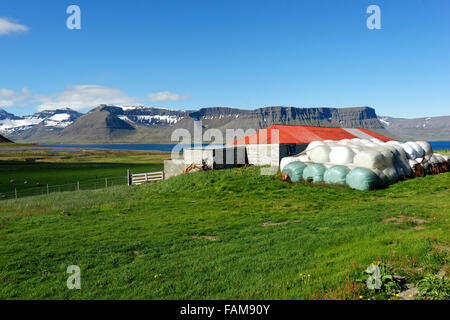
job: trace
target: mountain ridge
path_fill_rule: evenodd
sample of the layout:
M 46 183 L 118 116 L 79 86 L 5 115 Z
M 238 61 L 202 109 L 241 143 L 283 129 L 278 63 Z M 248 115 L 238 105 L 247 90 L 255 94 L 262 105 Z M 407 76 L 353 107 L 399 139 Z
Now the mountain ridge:
M 378 117 L 374 109 L 369 106 L 341 108 L 319 107 L 302 108 L 286 106 L 272 106 L 253 109 L 243 109 L 227 107 L 209 107 L 196 110 L 178 110 L 141 106 L 120 106 L 103 104 L 96 107 L 83 114 L 67 108 L 40 112 L 30 116 L 18 117 L 0 109 L 0 132 L 8 138 L 18 142 L 55 143 L 166 143 L 175 142 L 170 138 L 174 130 L 181 128 L 188 129 L 192 136 L 195 120 L 201 120 L 203 129 L 218 129 L 225 135 L 226 129 L 241 129 L 246 130 L 251 128 L 257 130 L 276 124 L 305 125 L 335 127 L 362 127 L 396 139 L 404 136 L 402 130 L 396 130 L 396 125 L 389 125 L 397 118 L 383 117 Z M 13 125 L 8 129 L 7 124 Z
M 415 118 L 411 119 L 405 118 L 399 118 L 384 116 L 379 116 L 379 118 L 385 128 L 401 139 L 406 140 L 416 139 L 425 140 L 438 140 L 436 141 L 450 140 L 450 116 L 426 117 Z

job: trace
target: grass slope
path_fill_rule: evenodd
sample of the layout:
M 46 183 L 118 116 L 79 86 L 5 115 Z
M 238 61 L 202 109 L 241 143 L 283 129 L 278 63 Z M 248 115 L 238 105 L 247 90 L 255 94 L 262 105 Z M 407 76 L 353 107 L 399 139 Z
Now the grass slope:
M 73 192 L 0 202 L 0 299 L 317 299 L 356 299 L 365 291 L 356 281 L 362 271 L 375 260 L 381 260 L 394 266 L 398 273 L 413 281 L 442 270 L 448 271 L 450 173 L 424 177 L 395 184 L 384 190 L 362 192 L 346 188 L 281 182 L 277 176 L 261 176 L 258 167 L 205 172 L 175 177 L 163 182 L 133 187 L 113 187 L 107 190 Z M 78 265 L 81 269 L 81 290 L 67 290 L 68 265 Z M 401 223 L 384 219 L 399 216 L 410 217 Z M 418 218 L 426 220 L 420 224 L 415 222 Z

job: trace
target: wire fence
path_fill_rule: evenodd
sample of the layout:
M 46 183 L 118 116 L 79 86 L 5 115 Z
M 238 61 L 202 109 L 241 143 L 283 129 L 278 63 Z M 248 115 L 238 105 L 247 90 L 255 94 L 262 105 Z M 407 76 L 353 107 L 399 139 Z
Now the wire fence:
M 125 176 L 108 177 L 86 180 L 66 184 L 56 185 L 43 185 L 36 187 L 24 189 L 19 189 L 15 188 L 14 191 L 6 192 L 0 192 L 0 200 L 16 199 L 18 198 L 42 195 L 58 192 L 67 192 L 85 190 L 92 190 L 105 188 L 115 186 L 124 185 L 128 185 L 128 181 L 129 177 L 124 175 Z

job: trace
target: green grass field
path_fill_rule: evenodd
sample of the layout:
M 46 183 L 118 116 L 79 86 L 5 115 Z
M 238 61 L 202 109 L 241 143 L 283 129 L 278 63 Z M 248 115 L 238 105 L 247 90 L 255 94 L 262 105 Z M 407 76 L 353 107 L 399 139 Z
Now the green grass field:
M 167 152 L 149 151 L 107 151 L 91 150 L 72 152 L 49 152 L 42 150 L 4 151 L 0 151 L 0 194 L 6 195 L 10 198 L 14 197 L 16 189 L 19 197 L 38 194 L 47 192 L 46 185 L 50 185 L 49 192 L 75 190 L 79 181 L 81 189 L 91 189 L 105 187 L 105 177 L 109 186 L 126 184 L 126 177 L 127 169 L 134 173 L 159 171 L 163 169 L 163 160 L 171 155 Z
M 290 184 L 280 181 L 279 176 L 261 176 L 258 167 L 201 172 L 175 177 L 166 181 L 133 187 L 119 186 L 101 190 L 60 193 L 0 202 L 0 299 L 349 299 L 372 298 L 372 294 L 357 280 L 368 265 L 375 261 L 382 261 L 392 266 L 396 274 L 406 276 L 409 283 L 415 283 L 427 275 L 434 275 L 440 272 L 448 273 L 449 253 L 450 173 L 404 181 L 381 190 L 362 192 L 346 188 L 302 183 Z M 81 290 L 69 290 L 66 286 L 68 265 L 78 265 L 81 269 Z M 386 295 L 374 295 L 375 299 L 387 299 Z

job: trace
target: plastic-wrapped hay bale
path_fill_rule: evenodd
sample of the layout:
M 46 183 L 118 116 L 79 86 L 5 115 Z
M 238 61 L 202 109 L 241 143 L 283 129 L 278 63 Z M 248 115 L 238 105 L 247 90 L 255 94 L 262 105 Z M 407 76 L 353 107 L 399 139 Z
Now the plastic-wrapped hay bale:
M 370 142 L 369 143 L 365 143 L 364 146 L 365 148 L 372 149 L 377 147 L 378 146 L 380 145 Z
M 404 161 L 400 159 L 400 161 L 402 164 L 405 172 L 407 176 L 411 175 L 412 171 L 411 166 L 409 164 L 409 160 L 406 160 Z
M 431 145 L 428 142 L 424 141 L 417 141 L 416 143 L 421 146 L 425 153 L 425 155 L 432 155 L 433 152 L 432 151 Z
M 388 184 L 392 184 L 397 182 L 399 177 L 397 171 L 392 167 L 388 167 L 383 170 L 384 175 L 385 174 L 387 181 Z
M 322 182 L 323 180 L 323 176 L 326 170 L 325 166 L 321 164 L 312 164 L 306 167 L 303 171 L 303 179 L 307 181 L 311 180 L 316 183 L 318 182 Z
M 382 147 L 392 152 L 395 158 L 398 158 L 400 156 L 400 152 L 399 149 L 401 149 L 403 153 L 404 152 L 402 148 L 396 145 L 390 145 L 386 143 L 382 144 L 384 145 L 379 145 Z
M 307 155 L 305 154 L 301 154 L 303 155 L 298 156 L 298 161 L 304 162 L 311 161 Z
M 361 139 L 359 138 L 353 138 L 349 140 L 352 140 L 350 141 L 356 142 L 360 142 Z
M 440 154 L 436 153 L 435 153 L 433 155 L 437 160 L 438 163 L 446 162 L 445 158 Z
M 338 141 L 338 144 L 341 145 L 347 145 L 352 142 L 350 139 L 342 139 Z
M 305 150 L 308 151 L 313 149 L 318 146 L 327 146 L 325 145 L 327 144 L 322 141 L 311 141 L 313 142 L 309 143 Z
M 425 163 L 422 163 L 422 166 L 426 174 L 431 174 L 431 163 L 427 162 L 423 162 Z
M 298 161 L 297 157 L 285 157 L 281 159 L 280 164 L 280 170 L 283 171 L 284 167 L 288 164 L 295 161 Z
M 350 171 L 351 170 L 344 166 L 332 166 L 325 171 L 323 178 L 324 182 L 330 184 L 345 184 L 346 182 L 346 177 L 347 175 Z
M 286 174 L 290 178 L 291 182 L 297 182 L 301 180 L 303 176 L 303 173 L 304 169 L 308 166 L 304 163 L 299 161 L 294 161 L 296 162 L 291 162 L 287 164 L 284 168 L 282 172 L 282 175 Z
M 408 174 L 406 174 L 401 162 L 400 161 L 396 161 L 394 164 L 394 169 L 396 170 L 397 174 L 399 177 L 403 177 L 407 175 Z
M 324 163 L 329 162 L 329 156 L 331 149 L 327 146 L 318 146 L 313 149 L 308 151 L 307 154 L 310 159 L 314 162 L 319 163 Z
M 362 151 L 355 155 L 353 162 L 354 166 L 361 167 L 371 169 L 379 169 L 384 167 L 386 161 L 382 153 L 379 152 L 375 150 L 369 149 L 365 149 L 367 150 L 362 150 Z
M 395 168 L 399 177 L 405 178 L 411 175 L 411 169 L 408 163 L 408 165 L 407 165 L 403 162 L 401 160 L 397 160 L 394 164 L 394 168 Z
M 411 159 L 409 159 L 408 162 L 411 169 L 414 169 L 415 165 L 419 163 L 415 160 Z
M 424 150 L 420 145 L 415 142 L 411 141 L 404 143 L 408 145 L 409 145 L 416 151 L 417 155 L 417 157 L 423 157 L 425 155 L 425 151 Z
M 393 152 L 386 148 L 381 146 L 378 146 L 378 147 L 374 149 L 382 154 L 384 159 L 384 163 L 382 166 L 383 168 L 388 167 L 392 167 L 393 165 L 394 160 L 394 156 Z
M 330 162 L 337 165 L 353 163 L 353 159 L 355 155 L 355 154 L 352 150 L 352 149 L 346 146 L 333 146 L 335 147 L 331 147 L 331 151 L 329 154 L 329 158 Z
M 379 182 L 378 177 L 374 172 L 368 169 L 364 168 L 356 168 L 351 170 L 346 177 L 346 182 L 348 186 L 354 189 L 361 190 L 372 190 L 376 188 Z
M 430 159 L 429 162 L 432 164 L 437 164 L 438 162 L 437 158 L 436 158 L 435 154 L 433 154 Z
M 383 187 L 388 185 L 389 183 L 388 177 L 386 176 L 382 170 L 378 169 L 372 169 L 373 172 L 377 175 L 378 179 L 378 183 L 377 187 Z
M 390 146 L 394 148 L 397 152 L 396 154 L 402 161 L 406 162 L 407 158 L 407 156 L 405 150 L 399 145 L 401 144 L 390 144 Z
M 406 154 L 408 159 L 412 159 L 413 160 L 417 158 L 418 156 L 418 155 L 415 149 L 410 145 L 405 143 L 406 144 L 402 144 L 401 146 L 404 150 Z

